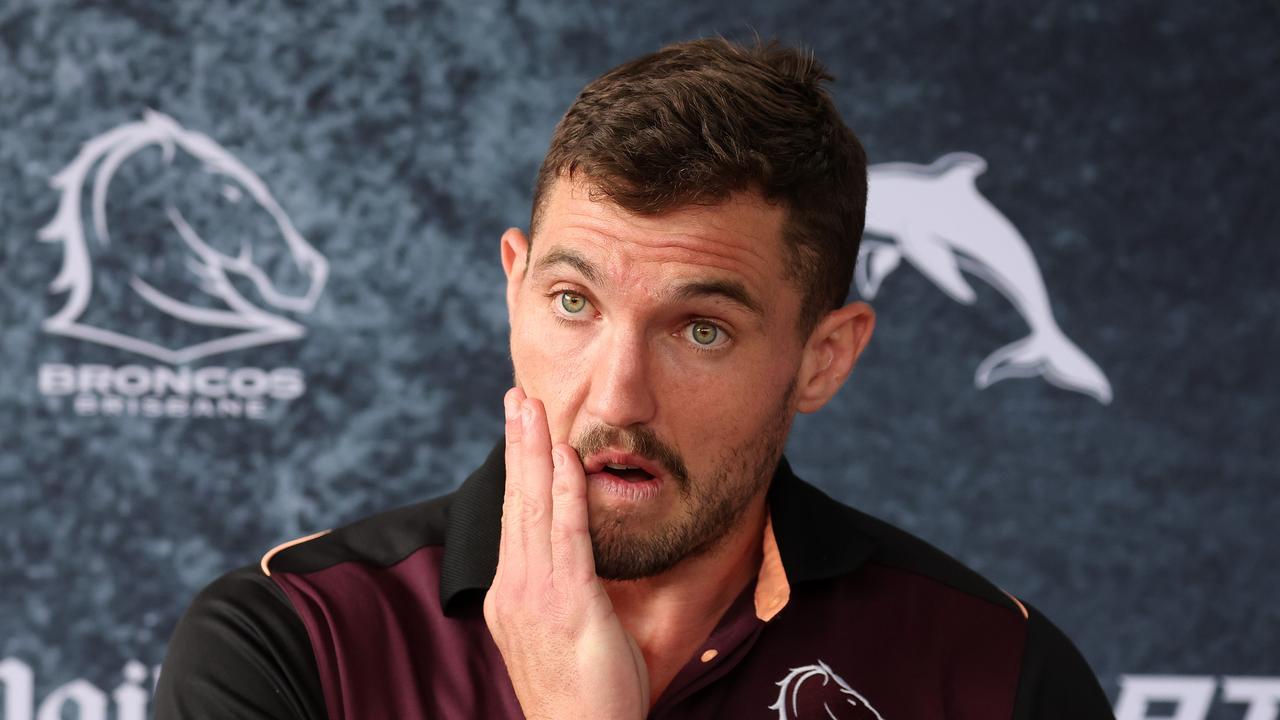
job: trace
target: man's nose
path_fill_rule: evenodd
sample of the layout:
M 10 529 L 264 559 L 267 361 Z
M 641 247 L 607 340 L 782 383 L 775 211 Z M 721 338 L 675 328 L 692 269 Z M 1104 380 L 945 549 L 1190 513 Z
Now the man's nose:
M 656 410 L 651 373 L 651 352 L 643 333 L 621 330 L 599 338 L 600 346 L 593 359 L 591 383 L 586 409 L 596 419 L 611 426 L 623 427 L 650 422 Z

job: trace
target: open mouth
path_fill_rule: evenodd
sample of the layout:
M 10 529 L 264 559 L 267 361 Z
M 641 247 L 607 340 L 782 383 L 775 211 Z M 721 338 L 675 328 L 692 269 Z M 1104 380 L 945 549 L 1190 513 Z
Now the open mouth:
M 602 469 L 602 472 L 606 472 L 628 482 L 640 482 L 652 480 L 655 476 L 639 467 L 633 466 L 610 463 L 606 463 Z
M 602 501 L 626 506 L 657 501 L 669 476 L 660 463 L 635 453 L 612 449 L 605 450 L 587 455 L 584 464 L 588 479 Z

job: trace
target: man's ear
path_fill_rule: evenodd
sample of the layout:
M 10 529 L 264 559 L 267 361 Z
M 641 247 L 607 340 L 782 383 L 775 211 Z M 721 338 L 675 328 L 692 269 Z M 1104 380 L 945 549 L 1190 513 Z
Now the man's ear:
M 845 382 L 871 337 L 875 322 L 875 313 L 867 303 L 858 301 L 827 313 L 814 328 L 805 344 L 796 388 L 797 411 L 807 413 L 814 412 L 826 404 Z
M 512 227 L 505 231 L 501 238 L 501 257 L 503 268 L 507 278 L 506 298 L 508 307 L 509 317 L 514 314 L 515 301 L 520 287 L 527 271 L 527 261 L 529 254 L 529 241 L 526 235 L 518 228 Z

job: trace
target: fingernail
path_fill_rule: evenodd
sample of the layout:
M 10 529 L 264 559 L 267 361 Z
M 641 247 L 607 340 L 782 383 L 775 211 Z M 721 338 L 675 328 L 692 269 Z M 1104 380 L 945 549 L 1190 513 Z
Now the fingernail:
M 558 469 L 564 464 L 565 460 L 563 454 L 557 449 L 552 451 L 553 468 L 554 467 Z
M 515 419 L 516 411 L 515 402 L 508 393 L 504 398 L 504 408 L 506 420 L 510 421 Z
M 523 425 L 527 429 L 531 427 L 533 423 L 533 410 L 531 406 L 525 403 L 521 410 L 521 417 Z

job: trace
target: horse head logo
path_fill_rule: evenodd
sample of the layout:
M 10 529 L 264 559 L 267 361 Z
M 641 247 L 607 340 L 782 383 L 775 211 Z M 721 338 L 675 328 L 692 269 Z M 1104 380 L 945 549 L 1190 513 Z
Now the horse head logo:
M 1048 295 L 1035 257 L 1017 228 L 977 190 L 974 179 L 988 168 L 985 159 L 970 153 L 950 153 L 927 166 L 907 163 L 876 164 L 870 167 L 866 227 L 869 234 L 890 240 L 867 239 L 862 243 L 855 278 L 860 293 L 868 299 L 875 298 L 884 279 L 905 259 L 957 302 L 968 305 L 975 301 L 975 292 L 962 275 L 961 269 L 986 281 L 1015 307 L 1030 327 L 1031 334 L 990 354 L 977 368 L 974 381 L 979 390 L 1006 378 L 1040 376 L 1053 385 L 1089 395 L 1105 405 L 1112 401 L 1112 388 L 1100 368 L 1062 332 L 1054 319 Z
M 215 354 L 303 337 L 305 328 L 280 313 L 310 313 L 325 286 L 329 270 L 327 260 L 301 236 L 263 182 L 253 171 L 204 134 L 187 130 L 167 115 L 148 110 L 141 121 L 123 124 L 86 142 L 76 157 L 52 178 L 50 186 L 62 194 L 54 219 L 38 232 L 41 241 L 62 243 L 64 252 L 60 270 L 51 284 L 51 292 L 68 294 L 62 307 L 44 322 L 45 331 L 135 352 L 171 364 L 182 364 Z M 162 290 L 135 273 L 128 278 L 128 286 L 145 306 L 191 325 L 201 326 L 211 338 L 173 348 L 135 337 L 110 324 L 83 318 L 94 292 L 95 270 L 88 229 L 99 249 L 113 243 L 108 228 L 107 198 L 112 179 L 125 161 L 147 147 L 159 147 L 165 164 L 172 165 L 177 151 L 183 151 L 221 182 L 223 199 L 238 204 L 253 202 L 267 216 L 272 238 L 240 237 L 239 253 L 227 253 L 208 242 L 173 202 L 165 202 L 167 226 L 185 256 L 186 279 L 190 292 L 178 293 Z M 305 279 L 306 291 L 291 294 L 279 287 L 255 256 L 255 244 L 267 240 L 283 244 L 283 248 L 266 248 L 283 258 Z M 92 222 L 87 229 L 82 206 L 87 190 Z M 251 287 L 254 302 L 242 291 Z
M 884 720 L 876 709 L 825 663 L 820 660 L 815 664 L 791 669 L 784 679 L 776 683 L 780 689 L 777 699 L 769 708 L 778 712 L 777 720 L 804 720 L 808 718 L 827 720 L 839 719 L 860 720 Z

